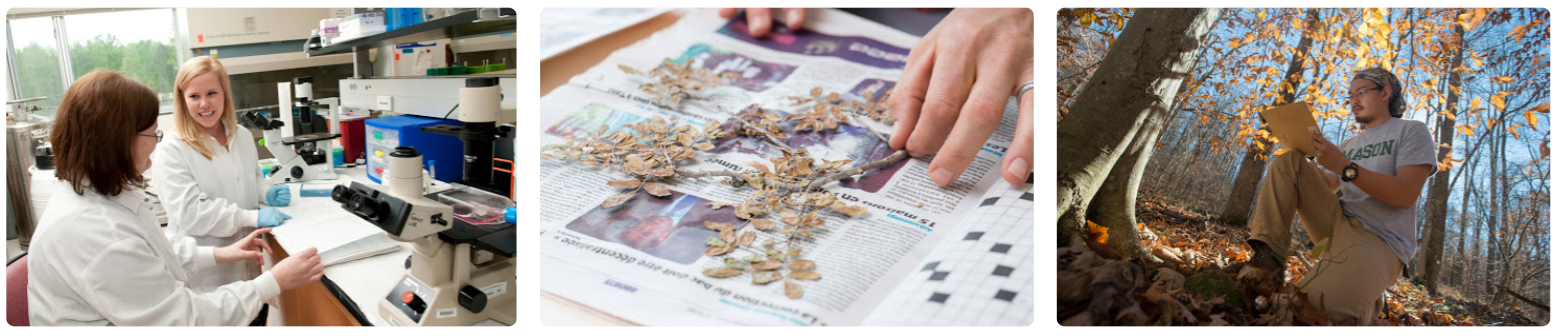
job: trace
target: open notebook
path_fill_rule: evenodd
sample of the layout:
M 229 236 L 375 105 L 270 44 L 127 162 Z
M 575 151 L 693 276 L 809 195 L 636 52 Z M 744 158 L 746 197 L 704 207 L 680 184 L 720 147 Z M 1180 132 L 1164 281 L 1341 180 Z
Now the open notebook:
M 398 242 L 389 237 L 384 233 L 377 233 L 320 253 L 320 259 L 323 266 L 328 266 L 398 251 L 401 247 Z

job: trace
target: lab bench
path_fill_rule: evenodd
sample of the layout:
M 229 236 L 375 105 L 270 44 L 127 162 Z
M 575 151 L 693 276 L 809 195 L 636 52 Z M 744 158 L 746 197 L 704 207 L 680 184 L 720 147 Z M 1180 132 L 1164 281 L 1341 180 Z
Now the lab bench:
M 406 261 L 412 252 L 411 242 L 397 242 L 402 247 L 394 252 L 324 267 L 324 280 L 282 293 L 272 304 L 269 325 L 347 326 L 360 325 L 386 326 L 390 325 L 379 313 L 378 302 L 386 297 L 406 271 Z M 352 217 L 346 220 L 362 221 L 363 225 L 340 226 L 330 225 L 338 231 L 316 232 L 295 229 L 323 226 L 315 225 L 321 219 L 295 216 L 281 226 L 296 226 L 285 234 L 338 234 L 341 227 L 347 227 L 351 230 L 372 230 L 376 232 L 352 232 L 364 234 L 377 234 L 383 232 L 376 227 L 358 218 Z M 337 203 L 327 197 L 299 197 L 303 184 L 293 183 L 291 205 L 277 208 L 284 212 L 290 207 Z M 268 239 L 272 252 L 267 268 L 289 255 L 288 248 L 280 242 L 288 240 L 278 236 Z M 350 168 L 336 168 L 338 173 L 352 181 L 372 184 L 362 166 Z M 503 326 L 495 320 L 488 319 L 476 325 Z

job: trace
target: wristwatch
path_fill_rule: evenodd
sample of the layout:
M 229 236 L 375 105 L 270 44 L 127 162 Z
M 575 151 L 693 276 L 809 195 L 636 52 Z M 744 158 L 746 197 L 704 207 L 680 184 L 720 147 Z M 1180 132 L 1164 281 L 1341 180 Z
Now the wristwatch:
M 1352 161 L 1352 163 L 1345 167 L 1341 175 L 1341 180 L 1344 182 L 1350 182 L 1358 177 L 1359 168 L 1357 164 Z

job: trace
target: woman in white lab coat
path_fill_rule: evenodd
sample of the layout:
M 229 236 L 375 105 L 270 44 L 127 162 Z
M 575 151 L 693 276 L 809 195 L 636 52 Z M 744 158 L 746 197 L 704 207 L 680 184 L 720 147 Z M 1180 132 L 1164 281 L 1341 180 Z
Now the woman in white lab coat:
M 156 150 L 151 182 L 166 211 L 169 220 L 167 230 L 170 239 L 192 238 L 199 246 L 225 246 L 238 241 L 257 229 L 277 226 L 290 217 L 274 208 L 260 208 L 261 199 L 271 207 L 288 205 L 291 195 L 285 185 L 262 188 L 256 149 L 249 130 L 236 123 L 228 76 L 222 65 L 214 58 L 202 56 L 189 59 L 180 68 L 175 83 L 174 133 L 169 134 L 170 139 L 159 144 Z M 233 263 L 193 275 L 191 285 L 198 290 L 211 290 L 230 283 L 254 279 L 260 270 L 252 264 Z
M 304 250 L 276 264 L 272 270 L 254 280 L 237 282 L 207 292 L 190 288 L 189 276 L 219 264 L 261 262 L 265 244 L 257 236 L 269 230 L 254 231 L 234 244 L 218 247 L 196 246 L 191 239 L 168 240 L 154 218 L 155 209 L 140 175 L 151 167 L 151 155 L 163 135 L 157 130 L 158 100 L 153 89 L 117 73 L 99 70 L 86 74 L 72 84 L 60 104 L 51 133 L 59 180 L 50 205 L 42 216 L 30 250 L 27 296 L 31 325 L 240 325 L 250 323 L 264 302 L 285 291 L 319 280 L 323 273 L 315 249 Z

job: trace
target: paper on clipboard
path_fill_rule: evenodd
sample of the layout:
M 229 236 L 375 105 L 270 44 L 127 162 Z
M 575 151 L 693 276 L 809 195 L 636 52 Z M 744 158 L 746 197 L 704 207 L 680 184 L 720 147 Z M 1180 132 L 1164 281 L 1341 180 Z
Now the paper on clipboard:
M 1272 135 L 1286 148 L 1298 151 L 1307 156 L 1315 156 L 1315 151 L 1309 139 L 1311 134 L 1321 132 L 1312 116 L 1313 112 L 1306 102 L 1298 102 L 1272 108 L 1259 112 Z

